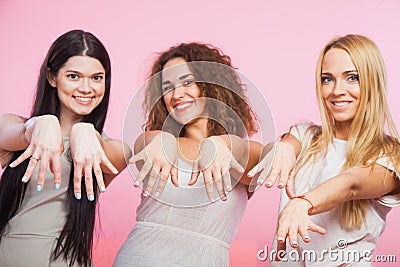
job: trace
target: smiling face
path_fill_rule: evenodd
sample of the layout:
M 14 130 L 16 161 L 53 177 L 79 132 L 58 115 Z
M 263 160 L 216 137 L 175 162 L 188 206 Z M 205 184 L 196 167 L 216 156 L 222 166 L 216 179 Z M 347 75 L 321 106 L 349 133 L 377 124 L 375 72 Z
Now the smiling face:
M 334 48 L 326 52 L 322 62 L 321 81 L 321 94 L 325 103 L 325 104 L 333 118 L 338 129 L 348 131 L 355 116 L 359 108 L 361 95 L 358 72 L 346 50 Z
M 74 121 L 80 121 L 84 116 L 89 114 L 97 107 L 104 97 L 105 89 L 105 70 L 100 61 L 94 58 L 86 56 L 73 56 L 67 60 L 63 67 L 59 69 L 58 73 L 54 76 L 48 73 L 48 80 L 52 87 L 56 87 L 60 103 L 60 118 L 67 119 Z
M 162 81 L 163 99 L 167 109 L 174 119 L 181 124 L 186 125 L 193 122 L 193 120 L 197 119 L 202 116 L 205 106 L 204 98 L 200 98 L 201 94 L 201 90 L 195 82 L 195 78 L 186 61 L 182 58 L 173 58 L 164 65 L 162 73 Z

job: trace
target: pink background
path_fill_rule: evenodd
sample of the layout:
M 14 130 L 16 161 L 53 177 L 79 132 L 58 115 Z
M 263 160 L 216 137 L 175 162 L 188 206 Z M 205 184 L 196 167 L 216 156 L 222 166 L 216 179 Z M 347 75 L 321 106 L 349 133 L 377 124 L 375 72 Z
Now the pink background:
M 179 42 L 199 41 L 214 44 L 232 57 L 234 64 L 260 87 L 268 100 L 275 118 L 277 133 L 282 133 L 292 124 L 306 118 L 319 123 L 319 114 L 314 91 L 314 75 L 317 56 L 325 43 L 334 36 L 355 33 L 367 35 L 378 44 L 386 63 L 389 80 L 389 98 L 391 110 L 397 125 L 400 126 L 400 77 L 399 72 L 400 53 L 399 48 L 400 4 L 397 0 L 323 1 L 213 1 L 209 0 L 197 1 L 79 1 L 75 0 L 65 1 L 40 0 L 32 1 L 0 0 L 0 113 L 10 112 L 27 116 L 30 111 L 30 105 L 40 65 L 51 43 L 60 35 L 68 30 L 79 28 L 92 32 L 104 43 L 110 54 L 113 68 L 111 104 L 105 129 L 107 134 L 115 138 L 122 138 L 122 127 L 125 111 L 131 97 L 145 79 L 155 52 L 163 50 Z M 118 248 L 134 224 L 140 191 L 133 188 L 129 174 L 126 170 L 109 187 L 100 202 L 102 231 L 97 233 L 100 239 L 94 252 L 96 266 L 110 266 Z M 257 251 L 271 244 L 275 226 L 279 196 L 278 190 L 261 188 L 251 200 L 231 248 L 231 266 L 267 266 L 266 262 L 257 261 Z M 400 221 L 400 209 L 394 209 L 388 216 L 388 226 L 379 243 L 376 254 L 395 254 L 400 262 L 398 243 L 400 232 L 396 226 Z

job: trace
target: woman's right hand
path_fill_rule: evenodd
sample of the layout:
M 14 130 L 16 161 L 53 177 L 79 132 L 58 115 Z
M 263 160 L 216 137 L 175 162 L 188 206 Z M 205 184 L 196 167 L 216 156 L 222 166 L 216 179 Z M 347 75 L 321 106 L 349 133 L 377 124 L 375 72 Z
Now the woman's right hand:
M 33 117 L 25 122 L 25 139 L 29 145 L 25 151 L 14 161 L 10 165 L 10 167 L 15 167 L 30 157 L 29 163 L 25 173 L 21 180 L 24 183 L 28 182 L 32 175 L 37 165 L 40 164 L 39 167 L 37 185 L 37 191 L 41 191 L 43 187 L 46 176 L 47 169 L 50 163 L 50 170 L 54 175 L 54 183 L 57 190 L 61 184 L 62 167 L 61 169 L 61 155 L 64 150 L 60 125 L 57 117 L 53 115 L 41 115 L 43 116 Z
M 295 151 L 293 145 L 287 142 L 278 141 L 280 142 L 275 142 L 273 149 L 266 153 L 262 160 L 251 170 L 248 172 L 248 176 L 251 177 L 255 176 L 257 173 L 261 172 L 257 180 L 258 186 L 261 186 L 265 181 L 268 188 L 273 186 L 279 177 L 278 189 L 286 188 L 287 195 L 292 199 L 295 195 L 293 190 L 294 184 L 295 170 L 296 160 L 296 156 Z
M 169 133 L 165 132 L 159 132 L 141 151 L 133 156 L 129 161 L 129 163 L 133 164 L 139 161 L 143 161 L 141 168 L 138 163 L 140 169 L 135 181 L 135 186 L 138 187 L 143 185 L 143 181 L 147 175 L 149 176 L 147 185 L 144 189 L 144 196 L 149 196 L 158 180 L 155 196 L 159 197 L 162 193 L 168 180 L 168 177 L 171 176 L 171 180 L 174 185 L 178 187 L 178 172 L 176 167 L 178 155 L 178 147 L 176 137 Z

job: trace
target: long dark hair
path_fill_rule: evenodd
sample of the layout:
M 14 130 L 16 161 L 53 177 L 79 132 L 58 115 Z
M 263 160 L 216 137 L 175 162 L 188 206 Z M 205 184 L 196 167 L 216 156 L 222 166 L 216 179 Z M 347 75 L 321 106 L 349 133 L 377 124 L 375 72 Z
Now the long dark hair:
M 104 46 L 93 34 L 79 30 L 72 30 L 59 37 L 51 46 L 40 70 L 34 104 L 31 117 L 51 114 L 60 117 L 60 103 L 57 92 L 49 83 L 46 77 L 46 73 L 49 68 L 52 75 L 57 75 L 58 71 L 62 68 L 68 59 L 74 56 L 88 56 L 99 60 L 105 70 L 105 92 L 101 103 L 89 114 L 84 117 L 83 122 L 91 123 L 99 133 L 102 133 L 108 108 L 111 82 L 111 66 L 109 56 Z M 93 243 L 93 235 L 95 220 L 96 206 L 98 198 L 98 193 L 95 189 L 95 201 L 88 201 L 87 197 L 77 200 L 74 196 L 73 182 L 74 174 L 74 168 L 72 163 L 66 200 L 66 205 L 68 212 L 67 219 L 53 252 L 53 260 L 62 257 L 71 266 L 77 261 L 80 265 L 89 266 L 91 262 L 91 254 Z M 26 187 L 20 180 L 26 170 L 29 160 L 25 160 L 22 164 L 14 168 L 6 167 L 0 181 L 0 240 L 10 219 L 16 215 L 25 195 Z M 16 151 L 10 162 L 14 161 L 24 151 Z M 93 178 L 94 188 L 97 188 L 97 182 Z M 85 191 L 85 183 L 82 181 L 82 190 Z

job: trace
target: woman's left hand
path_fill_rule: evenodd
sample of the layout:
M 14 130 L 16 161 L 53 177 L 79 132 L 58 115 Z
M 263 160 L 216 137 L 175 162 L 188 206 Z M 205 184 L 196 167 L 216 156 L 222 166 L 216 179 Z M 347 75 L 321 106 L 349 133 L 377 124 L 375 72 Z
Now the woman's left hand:
M 200 172 L 202 172 L 208 197 L 211 202 L 215 202 L 214 191 L 214 184 L 222 200 L 227 200 L 226 192 L 232 191 L 231 179 L 229 170 L 232 168 L 241 173 L 243 173 L 244 169 L 237 161 L 234 157 L 225 140 L 218 136 L 212 136 L 203 140 L 200 145 L 200 151 L 198 159 L 194 161 L 192 175 L 189 185 L 192 185 L 196 182 Z
M 290 201 L 280 213 L 279 215 L 277 233 L 278 248 L 283 246 L 286 242 L 286 237 L 288 237 L 290 245 L 295 249 L 298 245 L 298 240 L 297 236 L 300 235 L 304 242 L 308 243 L 310 241 L 310 237 L 307 230 L 322 234 L 326 234 L 326 230 L 311 221 L 308 212 L 312 208 L 311 204 L 307 201 L 299 198 L 295 198 Z
M 107 157 L 100 143 L 101 137 L 92 124 L 88 123 L 77 123 L 72 128 L 70 135 L 70 145 L 71 155 L 74 165 L 74 194 L 77 199 L 81 199 L 81 181 L 84 176 L 87 196 L 90 201 L 94 200 L 93 182 L 92 171 L 94 172 L 99 188 L 101 192 L 105 192 L 105 185 L 103 179 L 103 171 L 101 168 L 101 164 L 112 173 L 117 175 L 118 171 L 113 165 Z

